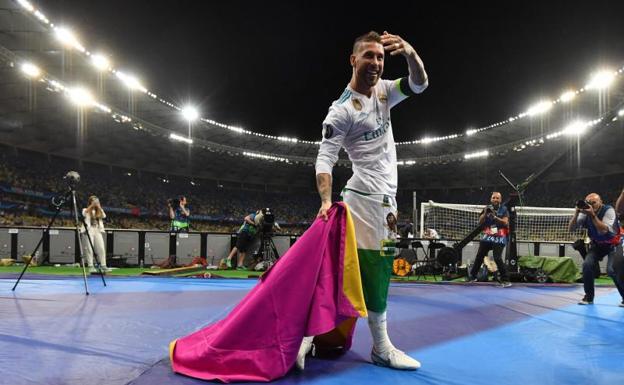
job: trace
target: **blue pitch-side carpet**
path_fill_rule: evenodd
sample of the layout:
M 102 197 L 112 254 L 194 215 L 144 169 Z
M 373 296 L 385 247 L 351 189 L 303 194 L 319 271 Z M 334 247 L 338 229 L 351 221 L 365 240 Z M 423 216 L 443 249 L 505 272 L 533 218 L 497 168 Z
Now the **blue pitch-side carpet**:
M 581 286 L 516 286 L 506 289 L 488 285 L 454 285 L 399 284 L 391 286 L 389 301 L 389 329 L 394 343 L 421 361 L 424 366 L 417 372 L 394 371 L 369 364 L 370 338 L 366 322 L 358 322 L 353 349 L 343 356 L 332 359 L 308 358 L 305 373 L 292 372 L 275 384 L 414 384 L 616 384 L 624 379 L 624 308 L 617 306 L 621 299 L 614 289 L 598 288 L 595 306 L 577 306 L 576 301 L 583 295 Z M 13 293 L 14 279 L 0 279 L 0 384 L 202 384 L 206 382 L 171 373 L 167 358 L 167 345 L 174 338 L 185 335 L 223 317 L 256 284 L 255 280 L 221 280 L 142 278 L 109 278 L 106 289 L 98 278 L 89 278 L 90 296 L 85 296 L 82 278 L 24 280 Z M 253 329 L 263 325 L 248 325 Z

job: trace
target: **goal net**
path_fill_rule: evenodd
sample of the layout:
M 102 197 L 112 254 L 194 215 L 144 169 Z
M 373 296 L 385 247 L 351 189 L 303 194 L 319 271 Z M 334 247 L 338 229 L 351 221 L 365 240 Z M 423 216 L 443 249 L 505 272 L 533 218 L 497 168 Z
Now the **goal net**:
M 585 230 L 578 230 L 574 232 L 568 232 L 568 223 L 575 210 L 571 208 L 525 207 L 516 206 L 517 217 L 516 236 L 517 241 L 540 242 L 572 242 L 585 237 Z M 461 240 L 473 230 L 478 222 L 478 218 L 485 205 L 452 204 L 429 201 L 421 203 L 420 220 L 420 236 L 423 237 L 425 229 L 434 229 L 441 238 L 457 240 Z

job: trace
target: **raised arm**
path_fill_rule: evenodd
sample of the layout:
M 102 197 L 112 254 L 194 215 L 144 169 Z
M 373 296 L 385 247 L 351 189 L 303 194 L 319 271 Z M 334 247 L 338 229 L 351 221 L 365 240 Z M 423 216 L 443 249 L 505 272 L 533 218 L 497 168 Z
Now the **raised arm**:
M 391 34 L 386 31 L 381 35 L 382 43 L 386 52 L 393 56 L 400 54 L 404 56 L 407 62 L 409 70 L 409 75 L 410 87 L 416 94 L 421 92 L 428 86 L 428 77 L 422 60 L 415 50 L 407 41 L 403 40 L 400 36 Z

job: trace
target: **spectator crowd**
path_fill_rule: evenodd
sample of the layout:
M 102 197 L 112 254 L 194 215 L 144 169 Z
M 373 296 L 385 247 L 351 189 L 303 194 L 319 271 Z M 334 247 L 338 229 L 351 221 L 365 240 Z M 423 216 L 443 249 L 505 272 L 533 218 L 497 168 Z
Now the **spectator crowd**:
M 48 156 L 44 154 L 4 151 L 0 156 L 0 226 L 46 226 L 54 210 L 50 204 L 51 197 L 68 189 L 63 177 L 68 170 L 77 170 L 82 177 L 77 187 L 79 198 L 85 203 L 88 195 L 97 195 L 107 213 L 106 228 L 168 230 L 170 223 L 168 215 L 167 199 L 186 195 L 191 213 L 191 230 L 199 231 L 231 233 L 237 230 L 245 216 L 259 208 L 270 207 L 275 214 L 276 220 L 282 227 L 282 232 L 300 234 L 308 227 L 315 218 L 319 205 L 319 198 L 312 185 L 308 192 L 278 192 L 244 188 L 244 184 L 239 188 L 224 186 L 218 181 L 166 175 L 142 171 L 120 169 L 116 167 Z M 586 194 L 585 186 L 600 186 L 599 191 L 605 202 L 614 202 L 621 189 L 620 183 L 607 183 L 599 177 L 589 180 L 581 179 L 551 182 L 537 182 L 531 185 L 524 197 L 524 205 L 547 207 L 573 207 L 574 203 Z M 494 186 L 447 190 L 416 190 L 419 201 L 432 201 L 450 203 L 485 204 Z M 399 216 L 399 222 L 410 221 L 412 203 L 412 191 L 400 190 L 397 199 L 402 213 L 410 213 Z M 67 206 L 54 224 L 68 228 L 74 224 Z M 624 177 L 605 178 L 610 181 L 621 181 Z

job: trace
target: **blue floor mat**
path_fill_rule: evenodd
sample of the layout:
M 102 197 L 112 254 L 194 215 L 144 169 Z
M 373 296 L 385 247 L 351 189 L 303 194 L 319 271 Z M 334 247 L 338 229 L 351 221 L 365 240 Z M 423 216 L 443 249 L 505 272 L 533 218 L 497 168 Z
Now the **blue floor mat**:
M 582 287 L 576 285 L 555 287 L 520 285 L 505 289 L 490 285 L 392 284 L 389 298 L 389 326 L 391 339 L 400 348 L 407 351 L 422 362 L 423 367 L 415 372 L 394 371 L 372 365 L 369 358 L 371 341 L 366 322 L 358 322 L 353 348 L 343 356 L 329 360 L 309 358 L 304 373 L 291 372 L 276 384 L 339 384 L 493 384 L 614 384 L 621 380 L 624 357 L 624 309 L 617 306 L 621 299 L 613 288 L 598 288 L 596 302 L 594 306 L 577 306 L 576 302 L 582 295 Z M 167 357 L 167 345 L 173 339 L 187 334 L 225 316 L 240 299 L 256 284 L 256 280 L 221 280 L 142 278 L 116 278 L 108 281 L 108 287 L 102 287 L 101 280 L 89 279 L 91 296 L 85 296 L 82 279 L 24 280 L 14 293 L 10 290 L 15 280 L 0 279 L 0 384 L 203 384 L 207 382 L 172 374 Z

